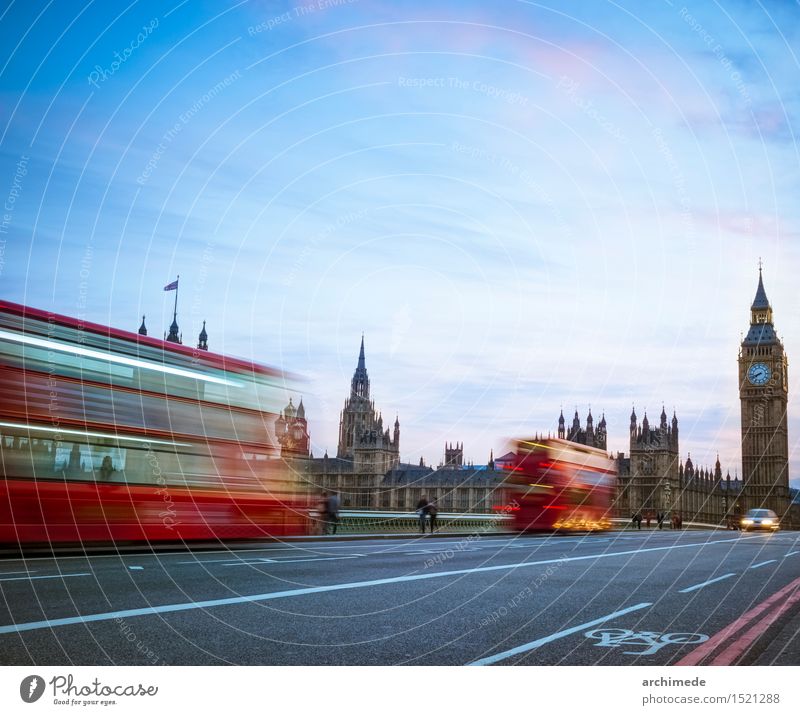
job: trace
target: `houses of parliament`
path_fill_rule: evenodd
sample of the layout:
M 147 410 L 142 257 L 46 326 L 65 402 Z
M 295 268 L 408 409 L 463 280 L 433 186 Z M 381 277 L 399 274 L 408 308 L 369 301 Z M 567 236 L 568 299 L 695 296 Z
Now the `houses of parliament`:
M 640 421 L 634 409 L 629 417 L 629 451 L 615 453 L 618 474 L 614 512 L 619 518 L 638 513 L 655 516 L 658 512 L 680 514 L 683 520 L 722 525 L 736 522 L 748 508 L 764 507 L 786 516 L 790 507 L 787 418 L 788 390 L 786 353 L 773 324 L 773 312 L 764 287 L 761 267 L 750 313 L 750 326 L 739 347 L 738 362 L 742 457 L 741 477 L 731 478 L 730 469 L 723 469 L 718 456 L 714 466 L 695 465 L 689 454 L 681 458 L 678 414 L 668 416 L 664 408 L 652 424 L 646 412 Z M 464 463 L 463 443 L 446 444 L 438 466 L 402 462 L 400 452 L 400 419 L 387 426 L 371 397 L 363 336 L 357 362 L 341 414 L 336 456 L 312 457 L 308 425 L 302 401 L 295 407 L 291 399 L 274 424 L 282 456 L 296 460 L 311 488 L 339 491 L 344 509 L 412 510 L 421 496 L 436 500 L 443 511 L 490 512 L 504 505 L 503 466 L 513 455 L 490 456 L 485 464 Z M 559 437 L 607 451 L 608 436 L 605 414 L 596 425 L 590 409 L 583 425 L 577 410 L 569 427 L 561 411 L 554 433 Z

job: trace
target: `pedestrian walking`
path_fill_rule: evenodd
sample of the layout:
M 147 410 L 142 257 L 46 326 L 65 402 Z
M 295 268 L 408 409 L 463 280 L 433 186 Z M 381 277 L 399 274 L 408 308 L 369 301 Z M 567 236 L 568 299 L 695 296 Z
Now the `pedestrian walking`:
M 647 529 L 649 529 L 651 525 L 651 514 L 652 513 L 648 512 L 646 518 L 646 525 Z
M 666 514 L 663 512 L 659 512 L 657 515 L 657 521 L 659 530 L 662 530 L 663 526 L 663 524 Z
M 636 523 L 638 531 L 639 530 L 641 530 L 642 517 L 641 513 L 637 512 L 635 516 Z
M 326 523 L 326 533 L 335 535 L 338 527 L 340 502 L 338 494 L 334 491 L 329 493 L 326 503 L 325 519 Z
M 432 533 L 436 530 L 437 526 L 438 506 L 436 500 L 432 500 L 428 505 L 429 524 L 430 532 Z
M 426 496 L 422 496 L 417 505 L 416 512 L 419 518 L 419 522 L 420 532 L 424 534 L 426 530 L 426 520 L 428 513 L 428 509 L 429 503 Z

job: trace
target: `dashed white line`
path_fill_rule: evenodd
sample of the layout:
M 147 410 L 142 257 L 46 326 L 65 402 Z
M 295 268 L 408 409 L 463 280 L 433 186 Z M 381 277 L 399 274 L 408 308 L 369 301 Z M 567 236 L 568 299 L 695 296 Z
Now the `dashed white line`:
M 0 578 L 0 581 L 23 581 L 39 579 L 59 579 L 71 577 L 83 577 L 92 575 L 89 573 L 74 573 L 72 574 L 60 574 L 54 575 L 32 576 L 25 576 L 9 578 Z
M 688 593 L 705 587 L 709 585 L 726 579 L 731 577 L 735 575 L 735 573 L 729 573 L 713 579 L 711 579 L 706 581 L 683 589 L 678 592 L 681 593 Z
M 772 559 L 752 565 L 747 568 L 751 569 L 755 569 L 769 564 L 774 563 L 778 560 Z
M 351 555 L 324 557 L 311 557 L 292 559 L 281 558 L 277 559 L 272 559 L 262 558 L 255 561 L 237 561 L 220 564 L 225 567 L 248 565 L 259 565 L 265 563 L 273 564 L 310 562 L 352 559 L 360 558 L 362 555 L 358 554 L 356 555 Z
M 36 573 L 35 569 L 30 571 L 26 570 L 24 571 L 19 571 L 0 573 L 0 578 L 11 575 L 26 574 Z

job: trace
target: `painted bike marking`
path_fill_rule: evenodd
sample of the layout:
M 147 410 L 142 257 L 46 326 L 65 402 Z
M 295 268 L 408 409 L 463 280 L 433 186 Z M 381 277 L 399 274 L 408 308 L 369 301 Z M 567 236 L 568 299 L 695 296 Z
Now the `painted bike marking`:
M 603 647 L 616 648 L 622 646 L 642 646 L 646 649 L 639 651 L 622 651 L 628 655 L 645 656 L 652 655 L 668 645 L 698 644 L 709 640 L 709 635 L 694 633 L 670 633 L 664 634 L 651 631 L 643 631 L 637 632 L 626 629 L 599 629 L 586 632 L 584 636 L 590 639 L 600 639 L 600 643 L 594 643 L 594 647 Z
M 474 666 L 490 665 L 522 653 L 537 649 L 549 643 L 581 631 L 588 627 L 600 624 L 638 610 L 652 606 L 652 603 L 642 603 L 611 613 L 588 622 L 558 632 L 494 655 L 480 659 L 468 664 Z

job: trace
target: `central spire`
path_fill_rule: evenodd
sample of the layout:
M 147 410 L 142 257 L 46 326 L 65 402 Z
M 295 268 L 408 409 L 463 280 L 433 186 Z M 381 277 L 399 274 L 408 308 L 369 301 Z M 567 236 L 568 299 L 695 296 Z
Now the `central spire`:
M 759 278 L 757 290 L 754 300 L 751 307 L 752 310 L 769 309 L 770 305 L 767 297 L 763 283 L 762 268 L 761 264 L 759 264 Z
M 369 398 L 369 381 L 365 361 L 364 337 L 362 333 L 360 349 L 357 366 L 351 382 L 351 397 Z

